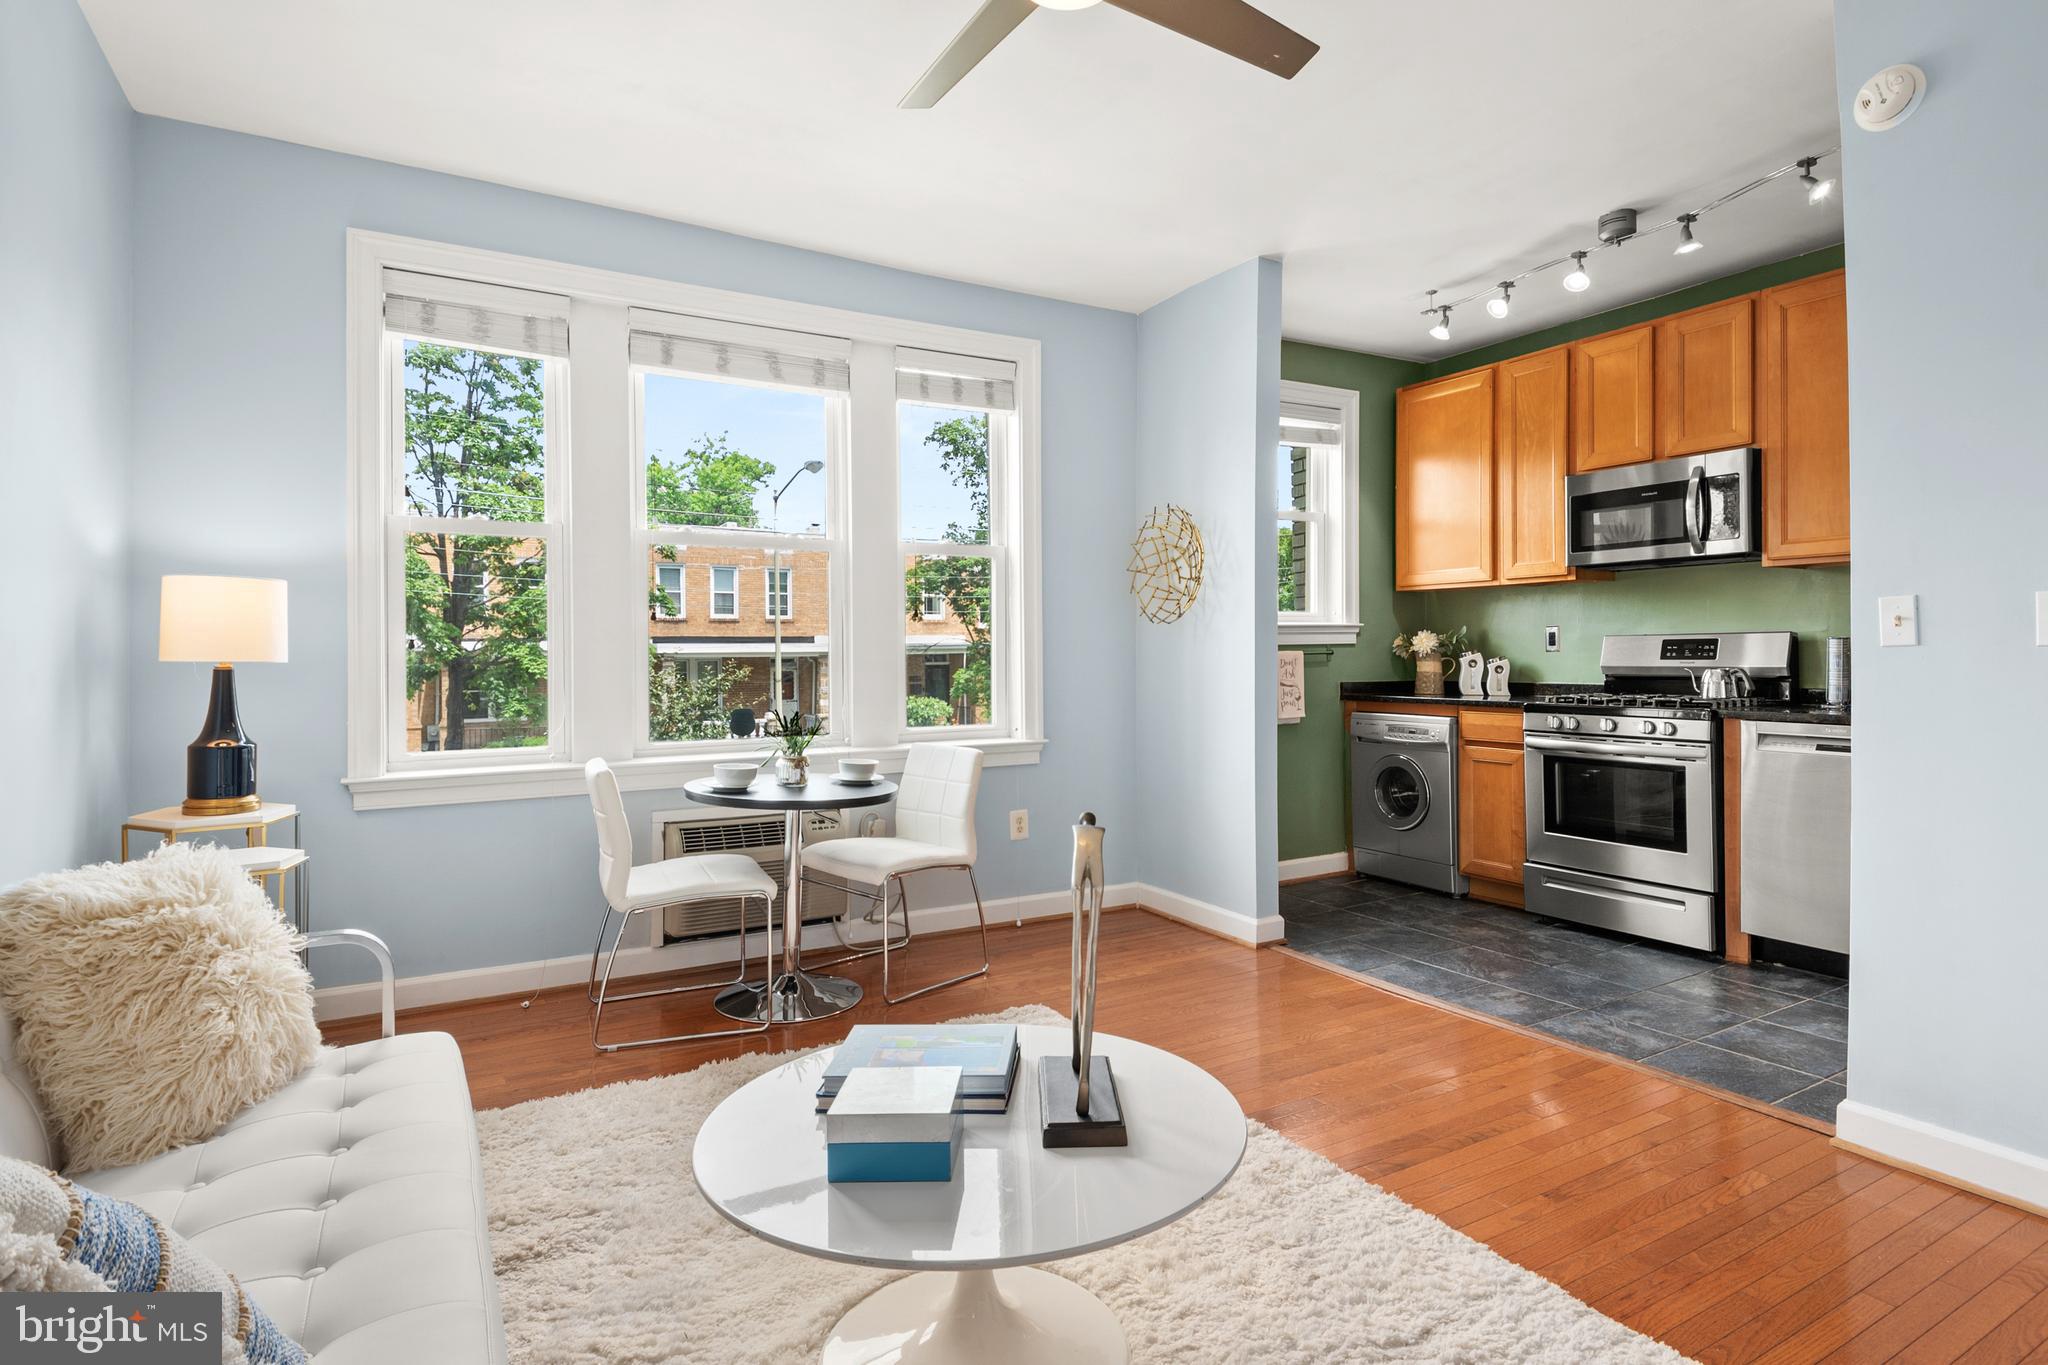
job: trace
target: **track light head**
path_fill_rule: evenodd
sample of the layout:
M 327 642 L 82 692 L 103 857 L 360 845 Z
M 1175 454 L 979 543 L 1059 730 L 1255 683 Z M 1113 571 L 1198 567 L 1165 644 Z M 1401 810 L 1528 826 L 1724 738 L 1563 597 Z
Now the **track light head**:
M 1584 259 L 1588 253 L 1582 250 L 1570 253 L 1575 266 L 1562 280 L 1563 287 L 1568 291 L 1576 293 L 1583 292 L 1590 287 L 1591 279 L 1584 267 Z
M 1831 195 L 1836 183 L 1834 177 L 1818 178 L 1812 173 L 1818 161 L 1817 157 L 1800 158 L 1797 163 L 1801 169 L 1799 183 L 1806 188 L 1808 203 L 1814 205 L 1823 204 Z
M 1488 299 L 1485 306 L 1489 315 L 1496 319 L 1506 319 L 1509 315 L 1511 306 L 1509 294 L 1514 284 L 1510 281 L 1502 281 L 1499 286 L 1500 293 L 1495 297 Z
M 1676 219 L 1681 229 L 1680 239 L 1674 250 L 1674 255 L 1685 255 L 1693 253 L 1703 248 L 1704 244 L 1695 238 L 1692 225 L 1697 221 L 1697 214 L 1679 214 Z
M 1438 309 L 1438 320 L 1429 328 L 1429 335 L 1439 341 L 1449 341 L 1451 337 L 1449 318 L 1451 309 L 1448 305 Z

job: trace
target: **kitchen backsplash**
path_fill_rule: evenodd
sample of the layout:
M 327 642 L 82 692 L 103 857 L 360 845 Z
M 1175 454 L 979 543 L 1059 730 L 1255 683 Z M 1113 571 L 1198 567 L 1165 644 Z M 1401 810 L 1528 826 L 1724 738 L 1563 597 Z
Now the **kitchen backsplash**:
M 1738 564 L 1617 572 L 1612 581 L 1396 594 L 1394 611 L 1402 630 L 1470 628 L 1473 648 L 1509 659 L 1517 681 L 1598 682 L 1601 636 L 1649 632 L 1791 630 L 1798 634 L 1800 686 L 1821 687 L 1825 681 L 1824 638 L 1849 633 L 1849 567 L 1798 569 Z M 1561 629 L 1561 650 L 1550 654 L 1542 648 L 1546 625 Z M 1389 653 L 1382 676 L 1401 676 L 1400 662 Z

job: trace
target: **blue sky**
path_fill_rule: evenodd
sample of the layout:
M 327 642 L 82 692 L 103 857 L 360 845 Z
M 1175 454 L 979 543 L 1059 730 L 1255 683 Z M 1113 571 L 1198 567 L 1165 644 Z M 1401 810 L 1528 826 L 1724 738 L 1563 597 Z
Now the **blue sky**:
M 770 493 L 807 460 L 825 455 L 825 400 L 821 395 L 649 373 L 645 401 L 646 447 L 649 453 L 676 457 L 706 434 L 724 434 L 735 449 L 773 464 L 778 471 L 756 500 L 761 525 L 770 524 Z M 937 424 L 959 415 L 959 410 L 901 403 L 899 426 L 902 537 L 912 539 L 940 539 L 949 522 L 970 523 L 972 514 L 966 493 L 947 478 L 923 437 Z M 799 476 L 782 500 L 780 522 L 783 530 L 799 532 L 823 525 L 826 473 Z

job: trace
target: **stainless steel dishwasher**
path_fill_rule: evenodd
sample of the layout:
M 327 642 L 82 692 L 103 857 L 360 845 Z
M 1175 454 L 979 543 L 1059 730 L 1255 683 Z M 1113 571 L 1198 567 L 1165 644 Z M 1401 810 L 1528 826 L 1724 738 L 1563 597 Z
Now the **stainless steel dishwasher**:
M 1845 954 L 1850 950 L 1849 860 L 1851 731 L 1848 725 L 1822 725 L 1758 720 L 1742 723 L 1741 782 L 1741 922 L 1746 933 Z

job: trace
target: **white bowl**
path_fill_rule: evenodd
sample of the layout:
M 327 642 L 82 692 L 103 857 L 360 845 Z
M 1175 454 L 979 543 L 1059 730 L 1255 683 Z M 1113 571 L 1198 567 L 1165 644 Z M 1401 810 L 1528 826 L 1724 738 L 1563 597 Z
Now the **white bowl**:
M 749 787 L 758 770 L 758 765 L 752 762 L 717 763 L 712 768 L 711 785 L 720 790 L 742 790 Z
M 875 779 L 878 768 L 878 762 L 874 760 L 841 759 L 838 764 L 838 775 L 840 779 L 855 782 L 870 782 Z

